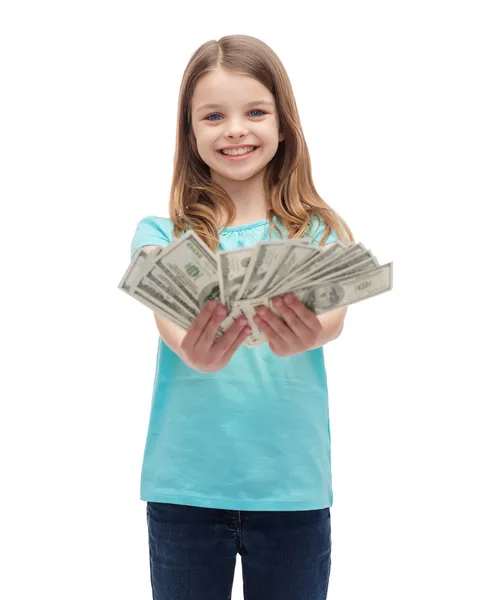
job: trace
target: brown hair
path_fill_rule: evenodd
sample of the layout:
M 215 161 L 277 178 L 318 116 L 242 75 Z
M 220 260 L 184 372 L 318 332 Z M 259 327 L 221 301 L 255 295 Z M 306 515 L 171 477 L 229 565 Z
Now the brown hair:
M 233 223 L 235 216 L 235 206 L 228 194 L 221 186 L 211 180 L 209 169 L 198 153 L 191 123 L 191 103 L 194 90 L 199 79 L 207 73 L 220 69 L 233 73 L 250 76 L 264 85 L 275 98 L 281 131 L 285 137 L 279 144 L 277 152 L 266 168 L 264 186 L 269 210 L 270 233 L 274 227 L 282 235 L 273 219 L 274 215 L 283 224 L 290 238 L 299 238 L 309 234 L 313 224 L 312 215 L 324 220 L 325 230 L 318 245 L 322 245 L 333 228 L 342 242 L 354 241 L 353 235 L 347 224 L 317 193 L 312 180 L 310 156 L 303 133 L 291 83 L 281 61 L 269 46 L 256 38 L 245 35 L 231 35 L 204 43 L 192 55 L 183 75 L 179 96 L 177 125 L 173 175 L 169 205 L 170 217 L 174 225 L 174 236 L 178 237 L 182 232 L 193 228 L 201 239 L 214 251 L 218 250 L 219 242 L 216 207 L 222 206 L 227 215 L 226 228 Z

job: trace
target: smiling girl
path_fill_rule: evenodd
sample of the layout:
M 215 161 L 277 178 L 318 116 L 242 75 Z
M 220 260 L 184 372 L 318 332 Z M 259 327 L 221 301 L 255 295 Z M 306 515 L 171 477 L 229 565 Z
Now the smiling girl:
M 328 393 L 323 347 L 341 334 L 346 311 L 345 307 L 317 316 L 289 294 L 274 301 L 281 318 L 264 306 L 254 319 L 269 343 L 251 349 L 242 344 L 251 331 L 245 319 L 239 317 L 219 339 L 215 337 L 228 309 L 213 301 L 206 305 L 188 332 L 154 314 L 160 336 L 151 411 L 141 477 L 141 499 L 146 501 L 153 600 L 225 600 L 230 597 L 237 554 L 241 555 L 245 598 L 252 600 L 321 600 L 326 598 L 331 564 L 330 508 L 333 503 Z M 252 246 L 263 240 L 308 237 L 320 246 L 340 240 L 348 243 L 355 240 L 346 223 L 323 201 L 314 188 L 309 157 L 291 84 L 280 59 L 266 44 L 251 36 L 235 35 L 204 43 L 192 56 L 184 73 L 180 91 L 174 167 L 168 217 L 147 216 L 139 221 L 131 245 L 131 257 L 142 246 L 148 251 L 168 244 L 192 228 L 214 252 Z

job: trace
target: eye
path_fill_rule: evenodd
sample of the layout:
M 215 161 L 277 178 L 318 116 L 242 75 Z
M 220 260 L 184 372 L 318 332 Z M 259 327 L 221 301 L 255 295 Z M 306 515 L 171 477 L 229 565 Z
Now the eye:
M 206 117 L 206 120 L 210 120 L 210 117 L 220 114 L 218 113 L 213 113 L 213 114 Z
M 265 111 L 264 111 L 260 109 L 252 109 L 250 112 L 250 113 L 255 112 L 259 112 L 265 114 L 266 114 Z M 218 115 L 221 113 L 212 113 L 212 114 L 207 116 L 206 119 L 207 120 L 211 120 L 210 117 L 212 117 L 216 115 Z M 261 115 L 254 115 L 257 116 L 263 116 Z M 213 119 L 216 120 L 218 119 Z

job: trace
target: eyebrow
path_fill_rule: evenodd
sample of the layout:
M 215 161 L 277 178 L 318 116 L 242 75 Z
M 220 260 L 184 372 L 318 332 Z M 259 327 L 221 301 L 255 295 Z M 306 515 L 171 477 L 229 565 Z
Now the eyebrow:
M 274 104 L 273 102 L 266 100 L 258 100 L 247 103 L 246 106 L 259 105 L 269 105 L 273 106 Z M 208 103 L 210 104 L 206 104 L 199 107 L 196 112 L 200 112 L 202 110 L 210 108 L 222 108 L 222 104 L 212 103 Z

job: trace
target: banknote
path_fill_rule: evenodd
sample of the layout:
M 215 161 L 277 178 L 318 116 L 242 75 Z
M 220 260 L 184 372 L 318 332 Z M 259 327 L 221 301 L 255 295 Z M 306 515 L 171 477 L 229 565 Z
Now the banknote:
M 234 302 L 233 311 L 235 315 L 242 314 L 246 317 L 252 330 L 251 332 L 244 342 L 246 346 L 252 347 L 260 345 L 266 341 L 264 334 L 258 327 L 253 319 L 256 313 L 256 308 L 261 305 L 268 305 L 264 298 L 259 299 L 242 300 Z
M 378 260 L 368 251 L 363 251 L 354 255 L 351 254 L 340 262 L 333 264 L 329 261 L 329 265 L 320 266 L 315 270 L 309 272 L 302 277 L 296 276 L 292 279 L 283 283 L 271 292 L 277 294 L 281 294 L 296 288 L 315 284 L 325 280 L 329 280 L 336 279 L 365 270 L 378 265 Z
M 119 284 L 118 288 L 155 312 L 168 319 L 183 329 L 188 329 L 195 319 L 191 314 L 189 315 L 180 307 L 174 304 L 174 298 L 168 293 L 163 293 L 153 286 L 149 285 L 148 280 L 143 281 L 143 273 L 145 266 L 149 264 L 149 258 L 147 253 L 140 248 L 135 254 L 130 265 Z
M 199 237 L 194 231 L 190 230 L 171 246 L 166 246 L 157 258 L 152 261 L 158 269 L 158 276 L 168 278 L 173 281 L 183 298 L 190 303 L 200 312 L 205 304 L 211 299 L 220 300 L 220 292 L 218 274 L 218 264 L 217 257 Z
M 295 244 L 291 244 L 283 256 L 282 259 L 275 269 L 270 270 L 266 275 L 265 280 L 257 289 L 257 295 L 264 295 L 268 292 L 273 292 L 276 288 L 280 288 L 284 282 L 295 276 L 298 271 L 307 265 L 312 261 L 317 259 L 325 250 L 316 246 L 307 246 Z
M 238 293 L 237 299 L 255 298 L 263 295 L 265 290 L 270 284 L 270 280 L 273 274 L 277 273 L 283 262 L 286 258 L 287 254 L 296 256 L 300 259 L 303 256 L 311 256 L 316 252 L 316 248 L 308 246 L 301 240 L 277 241 L 266 241 L 258 243 L 255 248 L 255 252 L 250 262 L 242 284 Z
M 355 303 L 392 290 L 393 284 L 393 261 L 383 265 L 376 266 L 356 274 L 331 281 L 325 281 L 317 285 L 293 290 L 292 293 L 308 308 L 317 315 L 337 309 L 345 306 L 349 306 Z
M 341 240 L 322 248 L 315 248 L 316 252 L 311 255 L 308 260 L 299 262 L 291 267 L 286 268 L 286 272 L 278 275 L 269 283 L 268 288 L 271 293 L 284 293 L 283 290 L 287 290 L 296 282 L 310 279 L 315 273 L 327 267 L 332 264 L 341 264 L 349 254 L 353 252 L 352 246 L 346 246 Z
M 255 247 L 249 247 L 226 251 L 218 252 L 219 279 L 220 289 L 220 301 L 226 306 L 229 311 L 232 309 L 232 305 L 242 284 L 250 262 L 255 251 Z
M 155 277 L 156 264 L 151 260 L 159 255 L 161 249 L 152 251 L 148 253 L 140 247 L 134 255 L 130 265 L 118 286 L 123 291 L 167 318 L 175 318 L 175 323 L 185 329 L 188 329 L 199 313 L 182 299 L 174 283 L 169 279 Z

